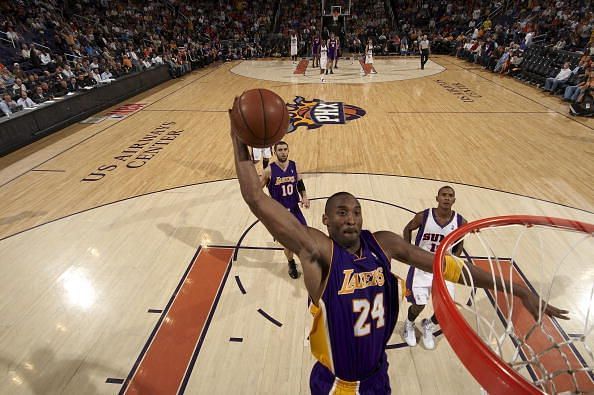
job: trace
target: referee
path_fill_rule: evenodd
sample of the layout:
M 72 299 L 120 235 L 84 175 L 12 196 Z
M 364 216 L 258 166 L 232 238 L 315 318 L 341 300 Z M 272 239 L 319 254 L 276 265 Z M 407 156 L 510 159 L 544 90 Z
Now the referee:
M 424 70 L 424 66 L 427 62 L 429 57 L 430 49 L 430 44 L 428 38 L 427 40 L 427 35 L 423 35 L 423 36 L 419 44 L 420 49 L 421 53 L 421 70 Z

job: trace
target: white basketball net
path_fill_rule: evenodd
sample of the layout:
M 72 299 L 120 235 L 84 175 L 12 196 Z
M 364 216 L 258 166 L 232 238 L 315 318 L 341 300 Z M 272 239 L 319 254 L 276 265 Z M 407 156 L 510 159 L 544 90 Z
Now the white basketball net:
M 518 298 L 514 298 L 511 291 L 487 292 L 481 289 L 457 296 L 455 303 L 468 323 L 493 352 L 535 386 L 546 393 L 594 393 L 594 324 L 594 235 L 551 226 L 504 225 L 486 228 L 466 234 L 463 238 L 464 250 L 468 252 L 463 270 L 470 276 L 468 264 L 478 265 L 492 274 L 493 278 L 524 283 L 539 294 L 541 307 L 549 303 L 559 308 L 569 310 L 570 321 L 554 320 L 542 313 L 535 322 L 527 312 Z M 470 277 L 469 289 L 474 289 L 473 279 Z

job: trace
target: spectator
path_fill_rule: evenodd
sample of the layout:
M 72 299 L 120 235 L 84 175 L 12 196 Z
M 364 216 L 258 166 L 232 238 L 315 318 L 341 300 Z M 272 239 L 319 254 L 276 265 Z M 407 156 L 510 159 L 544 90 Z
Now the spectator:
M 97 72 L 96 73 L 97 69 L 91 69 L 91 71 L 89 73 L 89 77 L 94 81 L 93 84 L 93 85 L 100 84 L 102 81 L 100 76 Z
M 7 38 L 15 43 L 18 43 L 22 41 L 22 40 L 19 34 L 13 29 L 12 25 L 10 25 L 7 27 L 6 36 Z
M 19 63 L 14 63 L 13 68 L 12 74 L 17 78 L 20 78 L 21 80 L 26 79 L 26 75 L 22 69 L 21 68 Z
M 53 99 L 54 96 L 53 91 L 48 83 L 48 82 L 43 81 L 40 86 L 42 89 L 44 96 L 48 98 L 49 100 Z
M 127 73 L 131 71 L 133 67 L 132 62 L 128 56 L 124 54 L 122 62 L 122 67 L 125 71 Z
M 3 94 L 3 99 L 0 103 L 0 110 L 5 116 L 9 116 L 15 112 L 18 111 L 17 103 L 13 100 L 10 94 Z
M 20 78 L 17 78 L 12 88 L 13 90 L 13 97 L 19 97 L 21 96 L 21 92 L 27 92 L 27 88 Z
M 25 83 L 27 92 L 33 92 L 35 87 L 39 82 L 39 78 L 37 74 L 38 73 L 30 73 L 27 80 Z
M 34 69 L 41 69 L 41 64 L 40 53 L 33 44 L 32 46 L 31 44 L 30 57 L 30 61 L 33 68 Z
M 65 65 L 62 71 L 62 74 L 64 78 L 69 79 L 75 76 L 75 75 L 72 71 L 70 65 Z
M 12 85 L 15 81 L 15 78 L 9 70 L 5 66 L 1 65 L 0 66 L 0 83 L 1 83 L 6 86 Z
M 488 16 L 487 18 L 483 23 L 483 28 L 488 31 L 489 30 L 491 30 L 492 26 L 492 21 L 491 21 Z
M 68 84 L 65 80 L 61 80 L 55 85 L 53 90 L 54 92 L 55 97 L 62 97 L 66 95 L 69 91 L 68 88 Z
M 164 63 L 162 57 L 157 54 L 154 54 L 151 60 L 152 64 L 154 64 L 159 65 Z
M 42 66 L 48 66 L 52 61 L 52 59 L 48 51 L 46 50 L 42 51 L 40 51 L 40 59 Z
M 594 101 L 593 95 L 594 85 L 594 72 L 591 71 L 589 81 L 580 89 L 583 89 L 573 104 L 570 105 L 570 113 L 574 115 L 592 115 L 594 110 L 592 106 L 592 102 Z
M 546 79 L 544 87 L 544 91 L 548 91 L 552 94 L 554 94 L 559 84 L 568 80 L 572 73 L 572 71 L 569 66 L 570 66 L 569 62 L 565 62 L 563 67 L 555 77 L 550 77 Z
M 497 73 L 505 73 L 508 69 L 510 64 L 510 60 L 512 55 L 513 50 L 511 48 L 506 50 L 497 62 L 497 63 L 494 68 L 493 71 Z
M 67 88 L 69 93 L 73 93 L 81 89 L 81 88 L 78 83 L 76 78 L 75 77 L 71 77 L 73 78 L 70 78 L 67 84 Z
M 109 68 L 106 68 L 101 74 L 101 80 L 104 81 L 109 82 L 113 81 L 113 74 L 111 73 Z
M 21 52 L 21 56 L 23 60 L 24 61 L 28 61 L 30 58 L 30 50 L 27 44 L 23 44 L 22 47 Z
M 585 73 L 583 77 L 583 81 L 582 81 L 577 84 L 573 86 L 567 86 L 565 89 L 563 100 L 570 102 L 576 102 L 577 98 L 584 92 L 587 87 L 591 86 L 592 79 L 594 78 L 594 72 L 591 71 L 591 68 L 587 68 Z
M 529 31 L 526 35 L 525 37 L 524 44 L 526 48 L 528 48 L 532 45 L 535 34 L 533 31 Z
M 35 103 L 40 104 L 50 99 L 44 94 L 43 88 L 41 86 L 37 86 L 31 98 Z
M 23 108 L 33 108 L 37 107 L 37 104 L 30 98 L 28 96 L 26 91 L 25 91 L 21 93 L 21 97 L 17 100 L 17 105 L 22 107 Z

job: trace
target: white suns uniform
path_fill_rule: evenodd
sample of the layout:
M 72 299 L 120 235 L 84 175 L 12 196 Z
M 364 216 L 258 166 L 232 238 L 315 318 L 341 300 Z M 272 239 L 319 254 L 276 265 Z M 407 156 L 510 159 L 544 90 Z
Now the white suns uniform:
M 322 42 L 320 49 L 320 69 L 324 70 L 327 68 L 328 56 L 328 48 L 326 44 Z
M 444 237 L 459 227 L 463 222 L 464 218 L 453 210 L 451 220 L 442 227 L 436 221 L 434 215 L 434 209 L 427 209 L 423 211 L 423 221 L 417 233 L 415 245 L 434 254 Z M 423 305 L 427 304 L 431 291 L 433 274 L 410 266 L 406 281 L 407 295 L 409 302 L 419 305 Z M 447 282 L 446 284 L 451 295 L 454 298 L 454 283 Z
M 368 64 L 373 64 L 373 46 L 367 45 L 366 48 L 366 52 L 365 63 Z
M 252 148 L 252 157 L 254 161 L 258 161 L 264 158 L 270 159 L 272 156 L 270 147 L 266 148 Z
M 290 41 L 291 47 L 291 51 L 290 49 L 291 56 L 297 56 L 297 45 L 298 39 L 296 35 L 291 35 Z

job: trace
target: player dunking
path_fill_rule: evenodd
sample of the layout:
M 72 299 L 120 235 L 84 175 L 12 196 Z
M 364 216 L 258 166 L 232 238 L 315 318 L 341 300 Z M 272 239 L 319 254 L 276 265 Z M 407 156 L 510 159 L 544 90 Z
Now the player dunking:
M 313 395 L 336 393 L 387 394 L 391 392 L 388 374 L 388 364 L 385 349 L 396 323 L 398 311 L 397 283 L 390 270 L 391 259 L 397 259 L 426 271 L 432 271 L 433 255 L 426 251 L 407 242 L 391 231 L 370 232 L 362 229 L 362 210 L 357 198 L 346 192 L 335 193 L 326 202 L 322 222 L 326 226 L 329 236 L 314 228 L 304 226 L 279 203 L 264 193 L 246 147 L 237 137 L 231 120 L 232 136 L 236 171 L 242 196 L 250 209 L 276 239 L 299 257 L 303 270 L 305 285 L 312 303 L 311 309 L 314 319 L 310 340 L 311 351 L 317 360 L 310 375 L 310 390 Z M 446 256 L 445 278 L 451 281 L 469 282 L 472 276 L 475 287 L 512 290 L 510 285 L 473 266 L 462 272 L 462 267 L 452 256 Z M 523 286 L 513 284 L 513 294 L 521 298 L 524 305 L 535 318 L 539 313 L 539 297 Z M 567 312 L 549 305 L 544 307 L 547 314 L 566 319 Z
M 291 58 L 293 62 L 293 64 L 295 64 L 297 60 L 298 48 L 298 38 L 296 33 L 292 31 L 290 38 L 290 50 Z
M 307 209 L 310 205 L 303 180 L 297 169 L 296 163 L 288 159 L 289 151 L 289 147 L 286 142 L 280 141 L 274 147 L 275 153 L 277 160 L 264 170 L 264 174 L 261 178 L 261 183 L 262 187 L 267 186 L 270 196 L 284 207 L 302 224 L 308 226 L 299 206 L 300 202 Z M 285 247 L 284 252 L 288 261 L 289 273 L 290 277 L 294 279 L 299 277 L 293 252 Z
M 321 41 L 319 35 L 317 35 L 313 38 L 312 43 L 312 59 L 313 63 L 312 66 L 313 68 L 321 66 L 320 65 L 320 47 Z
M 436 209 L 427 209 L 416 214 L 403 230 L 403 236 L 406 241 L 411 242 L 413 230 L 419 229 L 414 244 L 433 254 L 445 236 L 467 222 L 461 215 L 451 209 L 455 201 L 455 190 L 449 186 L 439 188 L 436 198 L 438 205 Z M 408 273 L 406 284 L 406 289 L 407 300 L 412 303 L 408 310 L 408 316 L 405 322 L 404 335 L 405 340 L 409 346 L 416 346 L 416 339 L 414 321 L 425 307 L 431 293 L 433 274 L 411 267 Z M 430 319 L 422 319 L 423 341 L 425 348 L 431 349 L 435 347 L 433 331 L 437 321 L 434 313 Z M 460 255 L 464 246 L 460 241 L 452 251 L 454 255 Z M 453 298 L 455 289 L 453 284 L 448 282 L 447 287 Z

